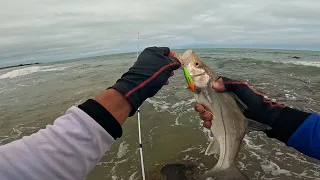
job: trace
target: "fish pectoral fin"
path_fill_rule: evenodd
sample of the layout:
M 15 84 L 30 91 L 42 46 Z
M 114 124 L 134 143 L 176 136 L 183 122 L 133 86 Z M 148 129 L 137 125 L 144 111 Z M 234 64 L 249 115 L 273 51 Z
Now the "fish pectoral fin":
M 269 126 L 265 124 L 249 119 L 247 119 L 247 130 L 248 132 L 246 133 L 254 131 L 259 131 L 269 130 L 273 129 Z
M 219 143 L 214 139 L 213 139 L 208 146 L 205 152 L 205 155 L 209 155 L 207 156 L 214 154 L 220 154 Z
M 249 179 L 245 174 L 240 171 L 236 165 L 235 165 L 225 169 L 220 169 L 215 167 L 200 177 L 200 180 L 206 180 L 212 177 L 216 179 L 223 180 L 249 180 Z

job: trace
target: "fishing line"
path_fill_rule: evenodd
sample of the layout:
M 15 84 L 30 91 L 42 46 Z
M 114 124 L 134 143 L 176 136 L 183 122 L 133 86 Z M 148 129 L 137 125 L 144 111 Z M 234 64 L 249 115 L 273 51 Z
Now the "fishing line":
M 139 143 L 139 147 L 140 157 L 141 169 L 142 179 L 144 180 L 146 179 L 145 176 L 144 159 L 143 154 L 143 150 L 141 134 L 141 124 L 140 117 L 141 119 L 140 114 L 140 108 L 138 108 L 137 113 L 138 123 L 138 127 Z M 137 41 L 137 57 L 136 57 L 138 60 L 139 52 L 139 45 Z M 138 31 L 137 39 L 139 42 L 139 29 Z M 148 178 L 149 180 L 149 175 Z

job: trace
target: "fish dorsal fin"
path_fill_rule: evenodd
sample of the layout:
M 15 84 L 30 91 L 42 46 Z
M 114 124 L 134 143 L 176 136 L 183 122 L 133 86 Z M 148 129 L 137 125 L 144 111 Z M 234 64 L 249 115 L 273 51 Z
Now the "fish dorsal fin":
M 248 132 L 257 131 L 261 131 L 273 129 L 271 127 L 265 124 L 249 119 L 247 119 L 247 130 Z M 244 112 L 244 111 L 249 109 L 248 107 L 236 94 L 232 93 L 231 93 L 234 98 L 236 101 L 241 111 Z
M 270 130 L 273 129 L 269 126 L 265 124 L 249 119 L 247 119 L 247 133 L 254 131 L 261 131 Z
M 219 144 L 214 137 L 213 139 L 208 146 L 205 152 L 205 155 L 209 155 L 207 156 L 214 154 L 220 154 Z
M 244 112 L 244 111 L 250 109 L 248 107 L 236 94 L 232 93 L 231 94 L 236 101 L 241 111 Z
M 261 131 L 273 129 L 271 127 L 265 124 L 249 119 L 247 119 L 247 130 L 248 132 L 257 131 Z M 248 107 L 236 94 L 232 93 L 231 94 L 236 101 L 241 111 L 244 112 L 244 111 L 249 109 Z

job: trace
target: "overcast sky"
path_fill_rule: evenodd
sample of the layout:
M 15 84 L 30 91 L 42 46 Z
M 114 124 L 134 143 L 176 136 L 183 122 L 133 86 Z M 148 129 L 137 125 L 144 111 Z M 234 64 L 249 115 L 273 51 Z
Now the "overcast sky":
M 307 49 L 320 50 L 320 0 L 0 0 L 0 61 L 9 60 L 13 62 L 20 62 L 37 59 L 65 59 L 78 57 L 121 52 L 136 51 L 137 39 L 136 41 L 138 28 L 141 34 L 139 43 L 141 47 L 150 46 L 168 46 L 173 48 L 200 47 L 243 47 Z

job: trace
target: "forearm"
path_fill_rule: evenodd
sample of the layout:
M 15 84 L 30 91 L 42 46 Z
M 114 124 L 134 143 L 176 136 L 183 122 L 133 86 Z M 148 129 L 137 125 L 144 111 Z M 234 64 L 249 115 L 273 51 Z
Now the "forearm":
M 281 141 L 303 153 L 311 157 L 315 158 L 320 159 L 320 115 L 316 113 L 311 114 L 294 109 L 290 108 L 285 108 L 278 116 L 275 120 L 272 126 L 272 130 L 266 132 L 269 137 L 275 138 Z
M 275 138 L 285 143 L 287 143 L 289 139 L 310 115 L 310 113 L 308 113 L 291 108 L 287 107 L 278 110 L 281 111 L 272 119 L 274 119 L 270 125 L 272 128 L 271 130 L 267 131 L 267 135 L 270 137 Z
M 128 116 L 130 111 L 131 111 L 131 107 L 129 103 L 122 94 L 117 91 L 113 89 L 109 89 L 105 91 L 97 96 L 95 100 L 111 113 L 116 120 L 122 125 Z
M 55 120 L 53 125 L 50 125 L 36 133 L 0 147 L 0 179 L 44 179 L 48 180 L 65 179 L 83 179 L 95 165 L 99 162 L 101 158 L 116 139 L 122 135 L 122 129 L 120 123 L 123 123 L 130 111 L 130 107 L 123 97 L 113 90 L 108 90 L 97 96 L 96 100 L 89 100 L 77 107 L 72 107 L 62 116 Z M 107 112 L 106 108 L 110 109 Z
M 303 153 L 309 156 L 320 160 L 320 114 L 316 113 L 313 113 L 307 118 L 288 140 L 287 145 L 293 147 Z
M 80 109 L 76 107 L 72 107 L 62 116 L 55 120 L 54 124 L 50 125 L 34 134 L 0 147 L 0 179 L 4 180 L 7 179 L 40 179 L 52 180 L 61 179 L 83 179 L 94 166 L 98 163 L 105 152 L 112 144 L 115 139 L 94 120 L 88 115 Z

